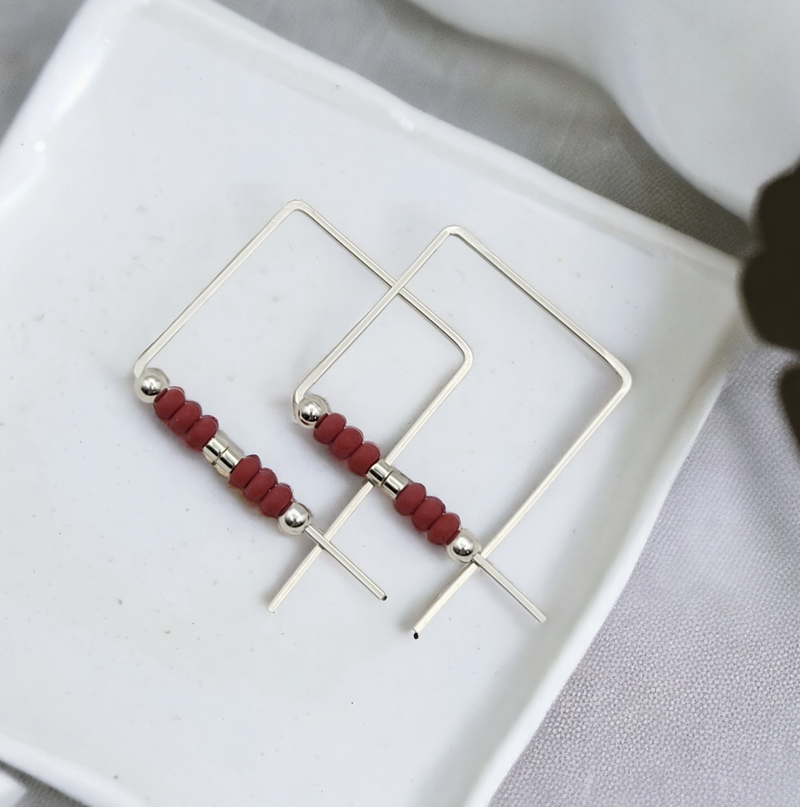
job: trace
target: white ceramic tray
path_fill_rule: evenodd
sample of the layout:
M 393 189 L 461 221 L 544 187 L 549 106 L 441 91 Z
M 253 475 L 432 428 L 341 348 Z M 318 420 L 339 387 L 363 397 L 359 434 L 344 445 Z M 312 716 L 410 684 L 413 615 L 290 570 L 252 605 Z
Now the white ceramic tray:
M 3 144 L 0 160 L 1 317 L 7 336 L 0 347 L 4 452 L 0 557 L 0 758 L 93 805 L 484 805 L 536 728 L 618 597 L 742 336 L 732 259 L 598 198 L 493 145 L 430 118 L 366 82 L 207 2 L 92 0 L 78 16 Z M 130 368 L 135 357 L 284 202 L 297 197 L 307 200 L 391 274 L 399 276 L 444 225 L 462 224 L 623 361 L 634 374 L 633 390 L 493 557 L 550 618 L 539 626 L 482 574 L 474 577 L 415 642 L 409 631 L 414 618 L 454 571 L 452 562 L 410 532 L 377 493 L 370 496 L 336 540 L 390 594 L 386 604 L 373 599 L 325 557 L 319 560 L 275 616 L 264 602 L 307 549 L 305 540 L 286 538 L 235 499 L 202 460 L 164 432 L 132 394 Z M 462 333 L 476 352 L 475 368 L 397 462 L 484 534 L 497 526 L 548 468 L 614 386 L 614 379 L 539 311 L 461 246 L 449 244 L 409 288 Z M 164 352 L 156 363 L 215 415 L 235 440 L 271 463 L 325 524 L 356 487 L 289 419 L 292 387 L 386 288 L 304 221 L 289 219 Z M 372 438 L 387 445 L 456 365 L 453 347 L 398 300 L 319 389 Z

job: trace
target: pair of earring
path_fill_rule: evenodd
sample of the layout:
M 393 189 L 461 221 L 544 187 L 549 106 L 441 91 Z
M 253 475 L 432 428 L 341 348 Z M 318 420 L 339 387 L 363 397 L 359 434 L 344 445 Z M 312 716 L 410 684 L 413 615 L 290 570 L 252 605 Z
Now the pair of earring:
M 394 508 L 462 567 L 413 627 L 414 638 L 478 568 L 501 586 L 534 617 L 542 623 L 546 616 L 488 559 L 631 388 L 632 378 L 626 367 L 544 297 L 468 231 L 456 226 L 444 228 L 405 272 L 395 280 L 315 210 L 301 200 L 287 203 L 138 358 L 134 365 L 135 391 L 140 400 L 152 404 L 155 414 L 192 449 L 200 451 L 216 471 L 266 516 L 275 519 L 281 532 L 290 536 L 306 535 L 315 545 L 268 605 L 274 612 L 312 563 L 323 551 L 333 558 L 380 600 L 387 599 L 384 591 L 336 547 L 332 539 L 372 489 L 378 489 L 393 501 Z M 442 500 L 428 494 L 425 486 L 408 478 L 395 464 L 398 456 L 465 376 L 474 361 L 472 351 L 462 337 L 407 289 L 407 285 L 449 237 L 460 239 L 524 294 L 600 357 L 620 379 L 618 388 L 511 516 L 483 546 L 471 532 L 462 528 L 459 516 L 447 510 Z M 292 400 L 293 419 L 365 482 L 325 531 L 314 525 L 311 513 L 255 454 L 248 455 L 221 430 L 215 418 L 202 412 L 200 405 L 186 398 L 181 387 L 171 386 L 165 372 L 148 365 L 202 306 L 286 218 L 296 211 L 306 216 L 388 286 L 388 290 L 296 388 Z M 462 361 L 453 375 L 385 454 L 334 411 L 325 400 L 310 390 L 398 295 L 461 350 Z

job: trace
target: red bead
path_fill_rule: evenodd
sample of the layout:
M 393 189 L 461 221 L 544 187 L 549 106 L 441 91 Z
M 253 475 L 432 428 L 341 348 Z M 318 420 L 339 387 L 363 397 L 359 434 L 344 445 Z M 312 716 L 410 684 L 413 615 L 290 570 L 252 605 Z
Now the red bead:
M 168 420 L 182 407 L 185 402 L 185 395 L 183 390 L 179 387 L 168 387 L 160 392 L 156 398 L 154 404 L 154 410 L 157 416 L 163 420 Z
M 412 523 L 417 530 L 424 532 L 431 528 L 434 523 L 445 511 L 445 507 L 442 501 L 438 498 L 429 496 L 418 506 L 412 515 Z
M 270 517 L 276 518 L 283 514 L 291 504 L 293 500 L 293 495 L 291 487 L 285 484 L 281 483 L 274 486 L 261 501 L 259 506 L 263 514 Z
M 445 545 L 450 543 L 460 531 L 460 518 L 456 514 L 447 512 L 440 516 L 429 529 L 427 533 L 427 538 L 430 543 L 438 545 Z
M 238 462 L 231 473 L 229 484 L 239 489 L 243 489 L 250 483 L 261 468 L 260 458 L 256 455 L 248 455 Z
M 195 402 L 187 400 L 169 420 L 169 426 L 171 430 L 177 434 L 185 434 L 197 421 L 202 416 L 202 408 Z
M 276 484 L 277 478 L 274 472 L 266 467 L 258 471 L 250 482 L 245 486 L 244 491 L 246 498 L 253 502 L 260 502 L 264 497 Z
M 217 419 L 209 415 L 202 415 L 190 428 L 186 434 L 186 441 L 189 446 L 195 450 L 201 450 L 218 431 L 218 423 Z
M 356 474 L 363 477 L 367 472 L 380 458 L 380 450 L 374 443 L 368 442 L 363 442 L 348 459 L 348 466 L 351 471 Z
M 325 416 L 319 420 L 314 430 L 314 439 L 318 442 L 325 444 L 330 444 L 340 433 L 346 427 L 346 420 L 341 414 L 333 413 Z
M 394 502 L 394 507 L 397 512 L 405 516 L 410 516 L 425 499 L 427 494 L 425 486 L 420 483 L 412 482 L 399 493 Z
M 339 459 L 346 459 L 352 455 L 358 447 L 362 445 L 363 441 L 363 434 L 359 429 L 352 427 L 345 427 L 329 446 L 330 453 Z

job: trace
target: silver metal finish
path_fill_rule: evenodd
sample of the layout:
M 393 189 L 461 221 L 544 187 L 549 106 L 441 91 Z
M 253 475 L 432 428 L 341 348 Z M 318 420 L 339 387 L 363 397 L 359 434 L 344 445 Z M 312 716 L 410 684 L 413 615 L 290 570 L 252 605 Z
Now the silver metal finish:
M 231 441 L 222 430 L 218 430 L 216 434 L 209 440 L 202 450 L 203 455 L 210 464 L 214 465 L 219 458 L 230 445 Z
M 480 544 L 472 533 L 466 530 L 461 530 L 459 534 L 447 546 L 447 554 L 454 560 L 464 563 L 469 563 L 475 554 L 480 552 L 481 548 Z
M 136 396 L 142 401 L 146 403 L 153 404 L 156 398 L 161 391 L 169 386 L 169 379 L 163 371 L 157 368 L 149 368 L 140 375 L 135 377 L 134 382 L 134 388 Z
M 226 479 L 230 478 L 231 473 L 240 460 L 245 456 L 244 451 L 229 438 L 225 432 L 219 430 L 203 448 L 202 453 L 215 470 Z
M 289 536 L 298 535 L 304 532 L 311 523 L 311 514 L 306 506 L 298 502 L 293 502 L 287 510 L 277 519 L 279 528 L 282 533 Z
M 384 493 L 391 499 L 396 499 L 402 490 L 410 484 L 410 479 L 395 468 L 381 485 L 380 490 Z
M 213 466 L 224 478 L 229 479 L 233 470 L 245 455 L 242 449 L 232 443 L 220 456 L 216 461 Z
M 404 291 L 406 286 L 450 236 L 461 240 L 546 312 L 559 322 L 611 367 L 620 379 L 620 386 L 546 475 L 533 489 L 525 500 L 487 543 L 481 554 L 475 556 L 474 562 L 465 565 L 456 576 L 438 596 L 414 626 L 414 636 L 418 635 L 442 607 L 475 572 L 477 568 L 482 568 L 509 591 L 516 589 L 491 566 L 485 560 L 517 525 L 589 438 L 631 389 L 632 376 L 624 364 L 539 293 L 523 278 L 476 238 L 460 226 L 451 226 L 443 229 L 381 299 L 312 370 L 295 390 L 294 401 L 300 401 L 308 392 L 393 300 Z M 289 579 L 293 584 L 311 563 L 308 557 Z M 526 608 L 538 618 L 542 616 L 528 600 Z M 409 439 L 415 435 L 419 428 L 411 430 Z M 386 459 L 390 462 L 394 459 L 387 455 Z
M 136 378 L 142 376 L 149 364 L 191 318 L 256 250 L 288 216 L 295 212 L 301 213 L 313 221 L 366 268 L 391 288 L 396 280 L 308 204 L 298 199 L 283 206 L 276 214 L 214 278 L 134 362 L 133 373 Z M 462 355 L 462 362 L 457 371 L 427 406 L 387 455 L 387 459 L 390 463 L 403 449 L 427 420 L 462 380 L 473 364 L 473 354 L 468 344 L 437 315 L 404 288 L 398 294 L 457 347 Z M 308 567 L 323 549 L 335 557 L 330 540 L 349 518 L 372 489 L 371 483 L 365 482 L 327 529 L 327 538 L 314 528 L 305 531 L 318 543 L 269 604 L 269 610 L 274 612 Z M 367 587 L 384 600 L 385 594 L 371 582 Z M 310 533 L 312 529 L 328 543 L 323 545 Z M 293 401 L 296 406 L 304 396 L 295 393 Z
M 379 459 L 367 472 L 366 477 L 368 481 L 372 483 L 376 487 L 380 487 L 388 476 L 391 474 L 394 469 L 392 465 L 383 459 Z
M 447 553 L 452 559 L 464 564 L 475 564 L 484 571 L 531 614 L 540 622 L 546 621 L 544 614 L 510 581 L 481 553 L 481 546 L 474 535 L 466 530 L 462 530 L 447 547 Z M 417 639 L 420 634 L 416 629 L 414 634 Z
M 410 483 L 410 479 L 384 459 L 380 459 L 367 471 L 366 478 L 372 484 L 391 499 L 396 499 L 400 492 Z
M 294 200 L 283 206 L 276 214 L 214 278 L 137 359 L 133 367 L 134 376 L 139 377 L 155 357 L 187 323 L 191 318 L 256 250 L 288 216 L 295 212 L 304 214 L 319 226 L 332 238 L 388 286 L 393 287 L 396 280 L 385 271 L 313 208 L 301 200 Z M 473 359 L 472 351 L 464 340 L 433 312 L 403 287 L 399 292 L 400 296 L 427 319 L 460 349 L 464 359 L 461 371 L 463 377 L 472 365 Z M 305 396 L 295 393 L 294 400 L 297 404 Z M 457 386 L 460 377 L 452 386 Z
M 471 568 L 478 567 L 485 572 L 502 587 L 535 618 L 541 623 L 546 621 L 545 615 L 512 583 L 480 552 L 477 552 L 472 556 L 470 565 L 465 568 Z M 414 632 L 417 637 L 419 636 L 419 630 L 415 627 Z
M 336 560 L 377 597 L 381 600 L 386 600 L 386 593 L 368 577 L 354 564 L 334 545 L 330 541 L 325 534 L 310 524 L 305 528 L 304 533 L 312 539 L 320 550 L 328 553 Z
M 295 408 L 294 413 L 294 417 L 297 423 L 303 427 L 309 429 L 314 429 L 319 421 L 324 416 L 331 413 L 331 409 L 328 403 L 322 396 L 316 395 L 307 395 Z

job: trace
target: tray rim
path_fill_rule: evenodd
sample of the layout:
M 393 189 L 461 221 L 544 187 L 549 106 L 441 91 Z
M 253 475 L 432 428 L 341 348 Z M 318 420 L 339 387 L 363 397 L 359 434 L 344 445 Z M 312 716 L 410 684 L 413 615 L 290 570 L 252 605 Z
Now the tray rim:
M 679 256 L 697 271 L 725 287 L 735 284 L 739 262 L 734 257 L 567 180 L 505 148 L 425 113 L 351 70 L 298 46 L 211 0 L 89 0 L 74 17 L 0 143 L 0 194 L 6 184 L 3 169 L 22 157 L 13 147 L 44 111 L 57 110 L 57 102 L 71 86 L 82 65 L 104 49 L 104 40 L 147 7 L 160 7 L 174 13 L 202 13 L 212 21 L 256 42 L 268 58 L 313 82 L 339 83 L 338 106 L 346 109 L 353 101 L 384 127 L 412 134 L 441 159 L 453 162 L 469 157 L 471 169 L 481 175 L 504 175 L 509 189 L 516 189 L 524 199 L 537 199 L 594 228 L 601 221 L 612 228 L 614 236 L 638 248 L 652 247 L 655 241 L 661 249 Z M 487 805 L 594 639 L 628 581 L 666 497 L 723 384 L 729 368 L 753 341 L 752 333 L 741 316 L 734 316 L 718 346 L 719 359 L 684 411 L 682 423 L 691 425 L 688 436 L 662 456 L 646 496 L 639 502 L 630 532 L 640 538 L 622 543 L 616 557 L 536 691 L 473 780 L 465 807 Z M 92 770 L 67 761 L 0 733 L 0 759 L 85 803 L 129 807 L 146 803 Z M 351 93 L 347 104 L 343 103 L 341 89 Z M 0 216 L 4 214 L 4 198 L 0 196 Z

